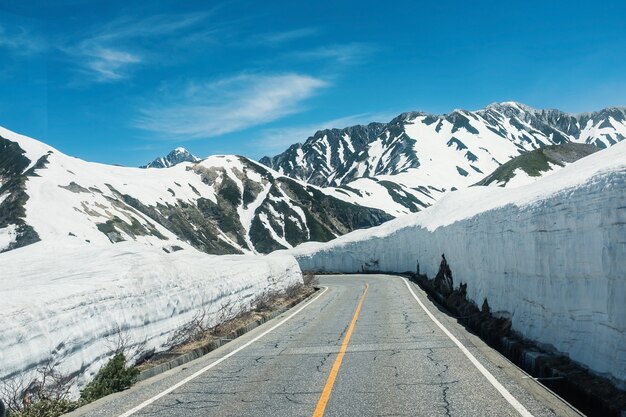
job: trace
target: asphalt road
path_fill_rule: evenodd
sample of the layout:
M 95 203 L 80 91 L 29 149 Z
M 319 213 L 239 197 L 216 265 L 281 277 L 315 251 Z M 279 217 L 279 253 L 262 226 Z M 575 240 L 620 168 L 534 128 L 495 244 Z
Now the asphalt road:
M 98 417 L 103 416 L 273 416 L 508 416 L 531 415 L 535 416 L 578 415 L 575 411 L 459 325 L 454 319 L 439 311 L 419 288 L 399 277 L 379 275 L 320 276 L 320 285 L 328 288 L 305 305 L 300 305 L 204 357 L 141 383 L 127 391 L 105 398 L 72 414 Z M 431 316 L 422 308 L 415 297 L 421 301 Z

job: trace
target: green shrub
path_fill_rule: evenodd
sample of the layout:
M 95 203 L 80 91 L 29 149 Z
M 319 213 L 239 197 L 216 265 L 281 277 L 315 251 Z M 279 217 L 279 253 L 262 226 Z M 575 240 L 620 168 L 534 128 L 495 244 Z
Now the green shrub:
M 139 371 L 134 368 L 126 366 L 126 359 L 123 353 L 117 353 L 97 374 L 93 380 L 81 392 L 81 399 L 87 402 L 91 402 L 103 397 L 112 393 L 121 391 L 128 388 L 136 381 Z
M 41 399 L 34 403 L 27 406 L 19 412 L 9 412 L 8 417 L 57 417 L 61 415 L 72 411 L 79 407 L 81 403 L 65 399 Z

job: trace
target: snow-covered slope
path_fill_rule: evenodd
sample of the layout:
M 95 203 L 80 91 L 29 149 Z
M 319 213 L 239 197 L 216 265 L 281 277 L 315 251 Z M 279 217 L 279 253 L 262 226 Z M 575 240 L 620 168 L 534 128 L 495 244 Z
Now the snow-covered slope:
M 557 145 L 552 145 L 537 149 L 520 155 L 503 164 L 490 174 L 476 184 L 482 186 L 512 187 L 529 184 L 541 177 L 549 175 L 565 166 L 591 154 L 598 151 L 598 147 L 591 145 L 567 142 Z
M 339 129 L 326 129 L 317 132 L 303 144 L 298 143 L 291 146 L 284 152 L 274 157 L 263 157 L 260 162 L 292 177 L 317 185 L 326 186 L 332 183 L 331 177 L 349 161 L 353 159 L 355 154 L 364 148 L 385 129 L 385 123 L 371 123 L 365 126 L 360 125 Z M 334 183 L 340 186 L 340 181 Z
M 284 248 L 309 240 L 325 241 L 352 230 L 379 224 L 391 217 L 380 211 L 345 202 L 351 195 L 326 193 L 313 186 L 285 177 L 257 163 L 239 156 L 215 156 L 196 163 L 184 162 L 165 169 L 128 168 L 87 162 L 68 156 L 36 140 L 0 128 L 0 252 L 29 244 L 39 240 L 50 241 L 73 239 L 99 245 L 131 240 L 170 251 L 190 246 L 213 254 L 264 252 Z
M 596 372 L 611 376 L 624 384 L 626 380 L 626 232 L 626 141 L 581 159 L 529 185 L 515 188 L 473 187 L 446 194 L 440 201 L 422 212 L 402 217 L 366 231 L 356 231 L 327 243 L 305 243 L 292 250 L 303 270 L 354 272 L 365 270 L 398 271 L 415 271 L 418 263 L 421 272 L 434 278 L 443 252 L 446 256 L 454 277 L 454 287 L 466 282 L 468 297 L 480 306 L 486 298 L 493 312 L 511 317 L 513 329 L 531 339 L 553 347 Z
M 60 364 L 58 371 L 79 375 L 78 386 L 87 382 L 113 354 L 120 337 L 127 341 L 129 349 L 162 350 L 173 333 L 204 310 L 210 326 L 219 319 L 218 310 L 224 305 L 246 308 L 254 297 L 268 291 L 278 291 L 302 281 L 300 271 L 293 257 L 282 255 L 256 256 L 236 255 L 220 256 L 208 255 L 191 248 L 171 254 L 133 242 L 124 242 L 117 245 L 97 245 L 68 240 L 41 242 L 1 254 L 2 284 L 0 288 L 0 381 L 16 376 L 27 382 L 36 367 L 43 365 L 52 358 Z
M 235 156 L 213 157 L 199 163 L 184 162 L 165 169 L 126 168 L 86 162 L 63 154 L 45 144 L 0 128 L 0 264 L 2 268 L 0 294 L 0 380 L 17 376 L 26 382 L 36 368 L 51 359 L 59 361 L 59 370 L 79 375 L 79 384 L 85 383 L 111 355 L 121 331 L 121 337 L 148 350 L 161 349 L 174 332 L 204 309 L 210 322 L 218 320 L 217 310 L 225 304 L 245 308 L 254 297 L 268 291 L 278 291 L 302 280 L 296 260 L 292 256 L 210 255 L 205 253 L 257 252 L 255 236 L 264 236 L 266 222 L 254 227 L 258 218 L 274 221 L 289 210 L 269 216 L 274 200 L 280 201 L 293 211 L 300 210 L 299 226 L 307 230 L 296 237 L 320 237 L 328 239 L 361 223 L 348 217 L 345 223 L 333 212 L 334 223 L 326 220 L 324 210 L 298 206 L 305 198 L 293 199 L 271 187 L 280 187 L 278 175 L 255 163 Z M 347 205 L 344 215 L 351 214 L 366 222 L 373 211 L 348 204 L 322 194 L 329 204 Z M 286 178 L 294 193 L 309 194 L 314 187 Z M 271 235 L 262 243 L 266 249 L 276 242 Z
M 198 162 L 200 159 L 195 156 L 185 149 L 185 148 L 179 147 L 170 152 L 169 154 L 163 157 L 159 157 L 154 160 L 148 164 L 141 168 L 165 168 L 169 167 L 185 162 Z
M 520 154 L 548 145 L 570 142 L 588 144 L 604 149 L 626 138 L 626 108 L 608 108 L 597 112 L 572 115 L 556 110 L 539 110 L 514 102 L 492 104 L 479 111 L 456 110 L 446 115 L 435 115 L 419 112 L 403 113 L 388 123 L 320 131 L 301 144 L 292 145 L 286 152 L 271 158 L 265 157 L 261 162 L 288 176 L 322 186 L 342 186 L 362 193 L 360 204 L 384 209 L 394 216 L 422 209 L 441 197 L 446 191 L 464 188 L 481 180 L 500 166 Z M 381 186 L 380 180 L 394 186 Z M 380 199 L 390 202 L 381 205 Z

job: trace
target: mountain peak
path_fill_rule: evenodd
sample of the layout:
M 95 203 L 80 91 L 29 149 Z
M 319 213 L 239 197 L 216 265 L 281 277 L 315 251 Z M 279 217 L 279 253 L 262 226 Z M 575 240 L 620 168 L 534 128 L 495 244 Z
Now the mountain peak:
M 384 183 L 373 186 L 390 186 L 388 181 L 398 181 L 405 189 L 389 189 L 395 203 L 410 195 L 421 202 L 435 199 L 434 194 L 471 185 L 512 158 L 538 148 L 572 142 L 604 148 L 623 140 L 626 126 L 626 114 L 620 108 L 609 108 L 580 117 L 554 109 L 536 109 L 515 101 L 491 103 L 484 109 L 473 111 L 456 109 L 447 114 L 438 115 L 419 112 L 404 112 L 386 124 L 382 124 L 375 129 L 364 129 L 362 125 L 341 130 L 339 135 L 331 135 L 329 130 L 312 136 L 304 144 L 294 145 L 278 155 L 260 161 L 284 175 L 323 187 L 333 186 L 354 189 L 365 186 L 371 195 L 372 184 L 362 179 L 381 177 Z M 405 208 L 418 209 L 419 203 L 408 202 Z
M 495 102 L 488 105 L 485 109 L 493 109 L 497 110 L 505 108 L 510 109 L 518 110 L 530 113 L 536 113 L 541 111 L 522 103 L 514 101 L 506 101 L 504 102 Z
M 197 162 L 201 160 L 189 152 L 189 151 L 182 147 L 177 147 L 164 157 L 159 157 L 154 160 L 141 168 L 165 168 L 170 167 L 183 162 Z

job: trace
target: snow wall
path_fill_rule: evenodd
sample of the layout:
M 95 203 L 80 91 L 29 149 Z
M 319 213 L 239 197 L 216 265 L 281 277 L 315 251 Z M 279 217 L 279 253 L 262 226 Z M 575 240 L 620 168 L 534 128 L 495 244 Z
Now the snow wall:
M 296 256 L 303 271 L 356 272 L 371 270 L 394 272 L 416 271 L 417 261 L 421 272 L 432 278 L 436 276 L 443 252 L 452 270 L 455 288 L 467 282 L 467 297 L 480 306 L 486 298 L 494 314 L 511 318 L 513 329 L 530 339 L 552 347 L 595 372 L 616 379 L 618 384 L 624 386 L 626 373 L 626 140 L 613 148 L 590 156 L 528 186 L 512 189 L 487 189 L 480 187 L 450 193 L 432 207 L 414 215 L 405 216 L 372 229 L 356 231 L 325 244 L 305 243 L 290 252 Z
M 173 332 L 191 320 L 201 310 L 205 308 L 212 323 L 216 323 L 220 307 L 228 303 L 246 307 L 255 296 L 266 291 L 280 290 L 303 280 L 296 260 L 289 255 L 265 256 L 212 256 L 190 249 L 167 254 L 161 250 L 129 242 L 103 247 L 86 244 L 70 244 L 66 246 L 41 242 L 26 247 L 0 254 L 0 380 L 16 376 L 29 378 L 36 367 L 41 366 L 52 356 L 60 362 L 59 371 L 80 374 L 74 394 L 108 361 L 120 335 L 131 342 L 131 348 L 145 343 L 144 349 L 161 350 Z

